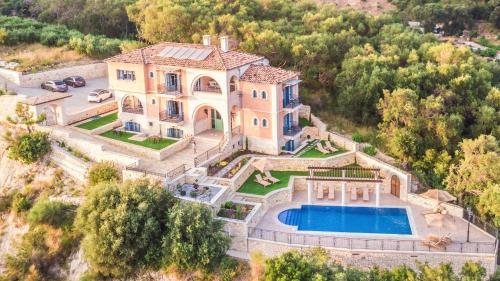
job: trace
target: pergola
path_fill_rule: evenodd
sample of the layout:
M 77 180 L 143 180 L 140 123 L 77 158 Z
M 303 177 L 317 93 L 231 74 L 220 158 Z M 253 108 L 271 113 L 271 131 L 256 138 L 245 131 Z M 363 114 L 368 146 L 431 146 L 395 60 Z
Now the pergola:
M 375 183 L 375 191 L 376 195 L 375 198 L 377 208 L 380 204 L 380 183 L 383 181 L 380 177 L 380 169 L 372 168 L 350 167 L 333 167 L 311 166 L 308 167 L 309 173 L 309 177 L 307 177 L 308 189 L 308 204 L 311 204 L 312 200 L 313 184 L 315 182 L 336 181 L 341 183 L 341 203 L 344 207 L 346 195 L 345 197 L 346 186 L 348 182 Z

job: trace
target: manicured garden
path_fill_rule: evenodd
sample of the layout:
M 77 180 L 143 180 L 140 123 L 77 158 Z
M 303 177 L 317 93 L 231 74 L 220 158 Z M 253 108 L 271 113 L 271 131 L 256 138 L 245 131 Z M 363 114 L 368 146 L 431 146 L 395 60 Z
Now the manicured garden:
M 302 149 L 297 155 L 301 158 L 324 158 L 343 153 L 347 151 L 346 149 L 333 145 L 337 150 L 338 151 L 327 153 L 323 153 L 316 149 L 316 142 L 312 142 L 307 146 Z M 321 141 L 322 146 L 325 147 L 325 141 Z
M 134 140 L 129 139 L 135 135 L 135 134 L 128 132 L 119 132 L 112 130 L 101 134 L 101 136 L 109 138 L 116 140 L 133 144 L 157 150 L 160 150 L 173 144 L 178 141 L 172 139 L 168 139 L 157 137 L 150 137 L 142 141 Z
M 266 187 L 256 182 L 255 181 L 255 177 L 260 171 L 255 171 L 245 182 L 238 190 L 237 192 L 253 194 L 258 195 L 265 195 L 275 190 L 287 187 L 288 186 L 289 178 L 292 176 L 307 176 L 309 172 L 305 171 L 271 171 L 271 175 L 281 181 L 270 185 Z
M 111 123 L 117 120 L 118 118 L 117 113 L 113 113 L 108 115 L 102 116 L 100 116 L 90 121 L 81 124 L 76 127 L 84 129 L 88 130 L 92 130 L 103 126 Z

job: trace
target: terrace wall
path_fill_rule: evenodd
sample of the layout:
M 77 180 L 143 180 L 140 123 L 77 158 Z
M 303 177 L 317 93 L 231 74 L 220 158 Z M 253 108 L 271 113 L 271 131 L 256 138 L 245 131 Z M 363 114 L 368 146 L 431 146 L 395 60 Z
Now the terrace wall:
M 107 102 L 109 103 L 104 103 L 97 107 L 93 107 L 73 114 L 69 114 L 65 111 L 65 124 L 60 124 L 63 125 L 73 124 L 90 118 L 91 118 L 95 116 L 111 112 L 117 110 L 118 107 L 117 102 Z
M 41 83 L 48 80 L 63 79 L 69 76 L 78 75 L 83 77 L 86 79 L 92 79 L 99 78 L 107 76 L 107 63 L 95 63 L 93 64 L 88 64 L 68 67 L 45 71 L 37 73 L 27 74 L 22 74 L 20 77 L 20 81 L 19 85 L 23 87 L 40 87 Z
M 421 252 L 386 252 L 369 250 L 369 251 L 358 250 L 354 251 L 344 250 L 326 247 L 321 247 L 326 250 L 332 259 L 345 266 L 351 266 L 359 268 L 369 268 L 374 266 L 378 266 L 384 268 L 391 268 L 406 264 L 415 269 L 417 261 L 422 262 L 427 262 L 432 266 L 437 266 L 443 262 L 450 262 L 455 272 L 459 272 L 464 263 L 468 261 L 473 261 L 480 262 L 486 269 L 488 274 L 494 273 L 496 260 L 494 254 L 463 254 L 433 252 L 429 253 Z M 298 245 L 292 245 L 276 242 L 250 238 L 248 240 L 248 248 L 254 251 L 258 251 L 269 257 L 273 257 L 291 250 L 296 250 L 303 251 L 311 247 Z

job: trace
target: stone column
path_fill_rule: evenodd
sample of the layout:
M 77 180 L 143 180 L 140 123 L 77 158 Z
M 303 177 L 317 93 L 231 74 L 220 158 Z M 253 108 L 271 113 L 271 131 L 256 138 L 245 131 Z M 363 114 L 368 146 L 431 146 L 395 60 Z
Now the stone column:
M 379 207 L 380 205 L 380 184 L 378 181 L 376 184 L 376 207 Z
M 308 192 L 308 204 L 311 204 L 312 202 L 312 196 L 313 188 L 313 184 L 311 180 L 309 180 L 308 182 L 307 180 Z
M 345 196 L 346 182 L 342 182 L 341 185 L 341 205 L 344 206 L 345 204 Z

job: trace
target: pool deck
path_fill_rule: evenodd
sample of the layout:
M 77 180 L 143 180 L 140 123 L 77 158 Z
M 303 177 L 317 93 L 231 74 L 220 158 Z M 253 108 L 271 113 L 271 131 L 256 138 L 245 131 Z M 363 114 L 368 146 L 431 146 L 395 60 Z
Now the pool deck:
M 278 220 L 278 214 L 284 210 L 291 208 L 300 208 L 301 205 L 307 204 L 307 191 L 297 191 L 294 195 L 292 202 L 278 204 L 269 209 L 259 222 L 256 227 L 261 229 L 304 234 L 325 235 L 343 237 L 349 237 L 376 238 L 381 239 L 385 238 L 396 239 L 425 239 L 428 234 L 441 235 L 451 234 L 452 241 L 461 242 L 465 242 L 467 235 L 467 221 L 463 219 L 448 215 L 443 227 L 428 226 L 423 213 L 430 210 L 428 209 L 405 202 L 389 194 L 381 194 L 380 201 L 380 207 L 391 207 L 406 208 L 412 230 L 412 235 L 382 234 L 337 233 L 310 231 L 298 231 L 296 226 L 285 225 Z M 470 242 L 495 242 L 494 238 L 478 228 L 471 224 L 470 229 Z M 335 200 L 328 200 L 326 196 L 323 200 L 314 199 L 312 205 L 341 205 L 339 192 L 337 190 Z M 371 196 L 370 201 L 366 202 L 362 201 L 358 196 L 358 201 L 352 202 L 348 198 L 345 206 L 356 206 L 375 207 L 375 203 L 374 196 Z

